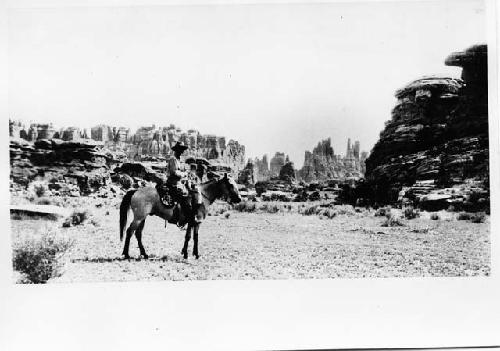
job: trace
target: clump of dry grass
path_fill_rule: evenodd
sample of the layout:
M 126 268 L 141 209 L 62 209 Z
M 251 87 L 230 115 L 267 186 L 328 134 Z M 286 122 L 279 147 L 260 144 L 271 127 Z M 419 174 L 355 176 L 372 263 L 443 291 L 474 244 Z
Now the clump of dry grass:
M 316 204 L 311 204 L 313 205 L 306 205 L 302 207 L 299 209 L 299 213 L 306 216 L 315 215 L 319 214 L 321 212 L 321 208 L 320 205 Z
M 410 207 L 406 207 L 403 212 L 404 217 L 409 220 L 414 219 L 420 217 L 420 213 L 418 209 L 416 209 L 412 206 L 408 206 Z
M 384 217 L 391 213 L 391 207 L 389 206 L 385 207 L 382 207 L 376 210 L 375 214 L 373 215 L 377 216 Z
M 460 212 L 457 217 L 458 220 L 468 220 L 472 222 L 473 223 L 481 223 L 485 222 L 486 218 L 486 213 L 484 212 L 473 213 L 465 212 Z
M 53 204 L 52 200 L 46 197 L 41 197 L 34 200 L 35 204 L 40 205 L 51 205 Z
M 89 219 L 90 215 L 89 211 L 85 209 L 81 210 L 74 210 L 71 214 L 71 215 L 67 217 L 64 221 L 62 225 L 64 227 L 69 227 L 79 225 L 83 223 L 88 219 Z
M 321 216 L 324 218 L 332 219 L 332 218 L 336 217 L 338 213 L 334 209 L 328 208 L 326 209 L 325 209 L 321 212 Z
M 67 250 L 72 247 L 73 241 L 57 237 L 53 232 L 48 231 L 41 235 L 41 237 L 29 237 L 14 245 L 13 254 L 13 268 L 18 271 L 24 274 L 27 279 L 22 281 L 24 283 L 46 283 L 50 278 L 60 276 L 62 267 L 61 259 Z
M 381 226 L 384 227 L 393 227 L 402 226 L 406 225 L 402 222 L 401 218 L 391 211 L 390 211 L 385 214 L 386 219 L 382 224 Z
M 430 215 L 430 219 L 433 220 L 439 220 L 440 218 L 439 214 L 435 213 L 433 213 Z
M 474 214 L 473 214 L 470 220 L 473 223 L 481 223 L 485 222 L 486 218 L 486 214 L 483 212 L 479 212 Z
M 472 213 L 464 212 L 460 212 L 457 216 L 457 220 L 469 220 L 471 219 L 473 215 Z
M 45 195 L 49 192 L 48 184 L 46 182 L 37 180 L 39 181 L 34 181 L 29 184 L 28 188 L 28 192 L 34 199 L 34 196 L 39 197 L 39 198 L 44 196 Z
M 245 212 L 249 213 L 256 212 L 257 208 L 256 204 L 255 202 L 247 201 L 243 201 L 234 205 L 233 204 L 233 209 L 239 212 Z

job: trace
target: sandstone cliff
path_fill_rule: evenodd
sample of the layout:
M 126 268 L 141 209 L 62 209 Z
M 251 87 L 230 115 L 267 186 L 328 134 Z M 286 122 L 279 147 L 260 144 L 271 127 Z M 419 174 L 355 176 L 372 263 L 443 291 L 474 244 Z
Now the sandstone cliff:
M 446 77 L 426 77 L 416 80 L 395 93 L 398 101 L 392 112 L 392 118 L 388 121 L 369 157 L 366 161 L 366 181 L 373 190 L 373 200 L 382 203 L 397 201 L 400 190 L 417 193 L 417 200 L 425 200 L 425 195 L 437 189 L 455 188 L 448 197 L 440 197 L 451 203 L 456 204 L 467 200 L 467 194 L 474 191 L 487 192 L 489 187 L 488 122 L 487 87 L 487 45 L 476 45 L 462 52 L 453 53 L 445 60 L 445 64 L 463 67 L 462 79 Z
M 76 195 L 90 193 L 99 189 L 110 182 L 109 171 L 111 166 L 118 162 L 118 157 L 112 153 L 102 150 L 102 145 L 90 140 L 83 142 L 71 142 L 58 139 L 40 139 L 33 143 L 21 139 L 11 138 L 10 143 L 11 186 L 15 187 L 20 185 L 24 187 L 37 178 L 43 178 L 49 182 L 49 188 L 57 192 Z
M 226 138 L 213 135 L 203 135 L 196 130 L 191 129 L 186 132 L 175 126 L 161 127 L 152 126 L 140 128 L 132 135 L 129 128 L 121 127 L 113 127 L 105 125 L 99 125 L 91 128 L 90 137 L 86 130 L 73 127 L 64 128 L 57 130 L 50 124 L 32 124 L 27 127 L 16 121 L 9 121 L 9 127 L 10 137 L 35 142 L 43 139 L 72 141 L 84 143 L 91 140 L 100 142 L 108 150 L 119 153 L 125 153 L 129 161 L 165 162 L 172 155 L 171 148 L 177 141 L 181 141 L 187 145 L 189 149 L 183 154 L 184 159 L 191 157 L 208 159 L 212 165 L 212 170 L 220 170 L 227 171 L 236 177 L 245 166 L 245 147 L 234 140 L 226 141 Z

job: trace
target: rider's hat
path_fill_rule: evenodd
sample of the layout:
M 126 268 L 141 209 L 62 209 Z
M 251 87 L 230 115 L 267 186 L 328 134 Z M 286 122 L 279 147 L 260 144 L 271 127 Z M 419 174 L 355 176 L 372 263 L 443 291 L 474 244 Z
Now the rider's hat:
M 182 152 L 189 148 L 183 143 L 178 141 L 172 148 L 173 151 L 177 151 Z

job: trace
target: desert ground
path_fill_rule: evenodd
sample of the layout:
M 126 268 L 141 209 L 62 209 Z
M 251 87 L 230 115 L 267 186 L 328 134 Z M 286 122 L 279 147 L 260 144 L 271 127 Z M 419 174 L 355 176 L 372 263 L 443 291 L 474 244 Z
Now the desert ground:
M 79 225 L 63 227 L 62 220 L 35 219 L 24 217 L 11 219 L 13 245 L 30 235 L 36 236 L 48 231 L 73 241 L 73 246 L 64 254 L 62 275 L 49 279 L 48 283 L 115 281 L 244 279 L 302 279 L 325 278 L 402 277 L 431 277 L 481 276 L 490 275 L 490 244 L 489 215 L 483 223 L 457 219 L 457 213 L 441 211 L 431 219 L 430 213 L 422 213 L 420 217 L 410 220 L 402 219 L 402 226 L 383 226 L 386 217 L 376 216 L 373 209 L 355 209 L 349 206 L 333 206 L 334 217 L 300 214 L 299 209 L 312 204 L 293 204 L 273 203 L 275 211 L 260 210 L 241 212 L 225 204 L 216 204 L 200 228 L 199 249 L 201 256 L 198 260 L 191 256 L 192 240 L 188 260 L 183 259 L 181 253 L 185 232 L 157 217 L 148 217 L 143 233 L 143 242 L 150 259 L 140 259 L 135 237 L 131 239 L 130 253 L 132 260 L 121 259 L 123 244 L 120 240 L 118 227 L 119 199 L 79 198 L 65 201 L 63 205 L 88 209 L 89 218 Z M 14 279 L 18 280 L 20 275 L 15 272 Z

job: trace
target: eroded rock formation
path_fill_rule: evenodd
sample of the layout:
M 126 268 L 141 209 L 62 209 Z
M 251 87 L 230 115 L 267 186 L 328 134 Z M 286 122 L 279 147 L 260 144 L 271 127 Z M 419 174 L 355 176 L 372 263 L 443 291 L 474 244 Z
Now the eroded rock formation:
M 184 132 L 174 125 L 163 127 L 152 126 L 139 128 L 135 134 L 130 134 L 130 129 L 123 127 L 113 127 L 106 125 L 100 125 L 90 128 L 90 139 L 103 143 L 104 148 L 116 153 L 122 153 L 131 161 L 165 162 L 172 155 L 171 148 L 178 140 L 183 142 L 190 148 L 184 153 L 183 158 L 194 157 L 208 159 L 212 165 L 212 169 L 223 170 L 237 177 L 239 172 L 245 165 L 245 147 L 234 140 L 226 141 L 226 138 L 213 135 L 203 135 L 193 129 Z M 70 127 L 57 130 L 50 124 L 32 124 L 27 128 L 19 122 L 10 120 L 9 127 L 10 137 L 19 138 L 34 142 L 43 139 L 51 140 L 60 138 L 66 141 L 82 141 L 89 140 L 89 135 L 85 129 Z
M 287 156 L 282 152 L 276 152 L 274 156 L 271 158 L 270 163 L 270 177 L 279 177 L 280 172 L 281 168 L 287 162 L 288 156 Z
M 423 181 L 429 190 L 418 195 L 421 200 L 432 191 L 448 188 L 457 188 L 453 192 L 456 196 L 449 196 L 450 203 L 467 201 L 467 194 L 474 191 L 483 191 L 489 187 L 488 124 L 487 87 L 487 45 L 476 45 L 462 52 L 453 53 L 445 61 L 446 65 L 463 66 L 462 79 L 446 77 L 426 77 L 416 80 L 395 93 L 398 101 L 392 112 L 392 118 L 388 121 L 369 157 L 366 161 L 366 178 L 374 192 L 374 199 L 380 203 L 396 201 L 402 189 L 411 193 L 411 188 L 420 191 Z M 452 202 L 452 198 L 459 199 Z
M 90 193 L 99 189 L 110 182 L 109 169 L 116 161 L 112 154 L 102 150 L 102 145 L 90 140 L 79 142 L 65 141 L 58 139 L 40 139 L 33 143 L 21 139 L 11 138 L 10 145 L 11 180 L 13 184 L 25 186 L 37 178 L 42 178 L 49 182 L 49 188 L 61 192 L 68 189 L 68 185 L 73 185 L 72 190 L 76 189 L 83 194 Z
M 238 183 L 243 184 L 247 186 L 254 186 L 257 181 L 257 168 L 253 160 L 249 159 L 244 169 L 239 173 L 238 178 Z
M 335 154 L 333 147 L 331 145 L 331 138 L 319 142 L 312 152 L 308 151 L 305 152 L 305 158 L 303 167 L 299 170 L 298 175 L 299 179 L 309 182 L 318 181 L 324 181 L 332 179 L 338 179 L 359 178 L 363 176 L 364 166 L 364 158 L 366 158 L 366 153 L 360 153 L 360 145 L 359 140 L 355 142 L 354 146 L 351 145 L 351 139 L 348 140 L 345 158 Z

